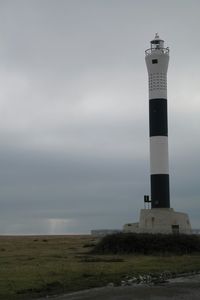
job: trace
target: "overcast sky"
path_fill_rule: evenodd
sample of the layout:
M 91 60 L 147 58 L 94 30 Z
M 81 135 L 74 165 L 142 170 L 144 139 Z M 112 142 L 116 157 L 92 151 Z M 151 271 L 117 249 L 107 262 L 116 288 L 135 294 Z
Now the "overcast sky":
M 157 31 L 165 41 L 165 45 L 170 47 L 170 61 L 168 75 L 168 99 L 171 205 L 174 209 L 189 213 L 193 228 L 200 228 L 200 181 L 199 177 L 200 161 L 200 140 L 199 136 L 200 122 L 200 16 L 200 2 L 196 0 L 145 0 L 0 0 L 0 234 L 38 234 L 89 233 L 90 229 L 103 228 L 121 228 L 124 223 L 139 221 L 139 210 L 143 207 L 143 194 L 150 194 L 149 165 L 148 101 L 148 81 L 144 57 L 144 52 Z

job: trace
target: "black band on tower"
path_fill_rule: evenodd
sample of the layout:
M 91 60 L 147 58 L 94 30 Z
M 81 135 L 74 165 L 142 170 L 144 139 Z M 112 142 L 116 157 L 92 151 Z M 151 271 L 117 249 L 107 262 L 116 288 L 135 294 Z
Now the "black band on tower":
M 167 100 L 165 99 L 159 98 L 161 99 L 151 99 L 149 102 L 149 121 L 150 137 L 153 136 L 168 136 L 167 116 Z
M 151 202 L 152 208 L 169 208 L 170 206 L 170 202 L 169 183 L 169 175 L 167 174 L 153 174 L 155 175 L 151 175 L 151 194 L 152 204 Z

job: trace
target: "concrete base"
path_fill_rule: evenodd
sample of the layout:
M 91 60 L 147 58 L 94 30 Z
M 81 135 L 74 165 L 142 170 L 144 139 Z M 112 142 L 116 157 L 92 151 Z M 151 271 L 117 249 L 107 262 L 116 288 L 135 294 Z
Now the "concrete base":
M 179 212 L 175 212 L 172 208 L 167 209 L 165 208 L 156 208 L 152 209 L 142 209 L 140 212 L 140 221 L 137 223 L 131 223 L 123 225 L 123 232 L 150 233 L 158 233 L 167 234 L 174 233 L 191 234 L 192 232 L 190 223 L 188 215 L 184 213 Z

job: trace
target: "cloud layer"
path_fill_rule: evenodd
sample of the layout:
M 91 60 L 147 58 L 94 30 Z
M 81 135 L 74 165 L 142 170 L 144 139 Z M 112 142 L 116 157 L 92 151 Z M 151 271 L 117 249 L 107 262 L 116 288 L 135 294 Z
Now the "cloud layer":
M 198 167 L 200 143 L 198 138 L 200 105 L 199 72 L 199 53 L 200 40 L 197 33 L 200 24 L 198 12 L 200 5 L 197 1 L 151 1 L 96 1 L 88 0 L 82 1 L 26 0 L 9 0 L 0 3 L 0 130 L 0 234 L 29 234 L 86 233 L 95 228 L 120 228 L 126 222 L 136 221 L 143 206 L 143 195 L 149 193 L 148 95 L 147 73 L 144 61 L 144 50 L 149 47 L 149 41 L 157 30 L 165 40 L 171 51 L 168 79 L 168 96 L 171 188 L 172 206 L 178 210 L 189 212 L 193 227 L 200 227 L 198 212 L 199 206 L 199 192 Z

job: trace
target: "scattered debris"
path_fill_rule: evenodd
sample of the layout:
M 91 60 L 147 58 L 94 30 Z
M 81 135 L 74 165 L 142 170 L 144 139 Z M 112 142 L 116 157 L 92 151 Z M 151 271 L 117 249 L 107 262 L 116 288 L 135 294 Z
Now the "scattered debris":
M 171 272 L 165 271 L 167 272 L 159 273 L 153 273 L 141 275 L 142 274 L 132 276 L 128 275 L 122 280 L 121 281 L 119 285 L 122 286 L 129 286 L 141 284 L 151 285 L 155 285 L 160 284 L 167 283 L 170 279 L 178 277 L 183 277 L 197 274 L 197 272 L 188 273 L 184 274 L 176 274 Z

